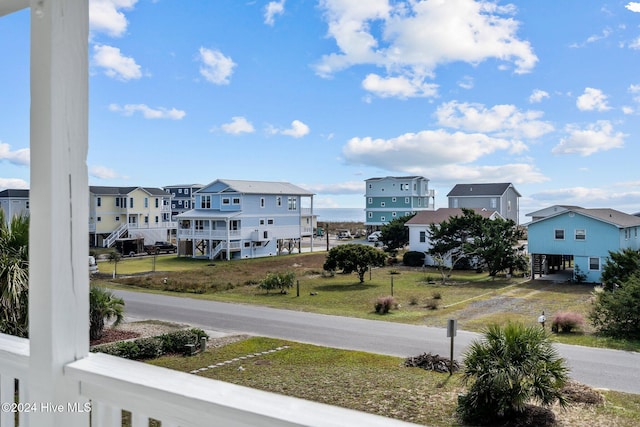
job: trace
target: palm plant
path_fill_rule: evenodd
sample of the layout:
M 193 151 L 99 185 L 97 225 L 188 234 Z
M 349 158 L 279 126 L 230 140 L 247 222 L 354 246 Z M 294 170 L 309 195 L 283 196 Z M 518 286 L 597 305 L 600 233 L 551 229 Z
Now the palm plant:
M 104 330 L 105 322 L 114 319 L 114 326 L 119 324 L 124 319 L 124 300 L 115 296 L 111 290 L 96 286 L 91 286 L 89 295 L 90 309 L 90 340 L 96 340 L 101 338 Z
M 3 211 L 0 211 L 0 332 L 23 337 L 28 337 L 28 265 L 29 216 L 14 216 L 8 223 L 5 219 Z
M 113 277 L 115 278 L 117 275 L 117 265 L 120 260 L 121 260 L 121 256 L 120 252 L 116 251 L 113 251 L 108 254 L 108 260 L 109 262 L 114 264 Z
M 464 421 L 479 424 L 494 422 L 499 418 L 508 419 L 523 414 L 528 403 L 537 403 L 548 406 L 557 401 L 564 407 L 567 403 L 561 391 L 568 378 L 568 367 L 553 346 L 548 333 L 538 326 L 525 326 L 519 323 L 509 323 L 503 327 L 493 324 L 485 330 L 483 340 L 473 342 L 464 356 L 464 365 L 463 382 L 471 385 L 467 393 L 458 398 L 458 412 Z

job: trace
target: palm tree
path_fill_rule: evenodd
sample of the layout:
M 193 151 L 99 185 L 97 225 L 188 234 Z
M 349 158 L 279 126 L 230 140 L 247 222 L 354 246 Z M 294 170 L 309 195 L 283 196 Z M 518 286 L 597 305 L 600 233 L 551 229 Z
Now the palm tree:
M 115 319 L 113 325 L 117 325 L 123 320 L 124 314 L 124 300 L 115 296 L 111 290 L 96 286 L 91 286 L 89 298 L 90 304 L 90 340 L 100 339 L 102 337 L 105 324 L 105 320 Z
M 114 264 L 113 277 L 115 278 L 117 275 L 117 265 L 120 260 L 121 260 L 121 256 L 120 252 L 116 251 L 113 251 L 108 254 L 108 260 L 109 262 Z
M 0 332 L 23 337 L 28 337 L 28 266 L 29 217 L 21 215 L 15 216 L 8 223 L 5 219 L 4 213 L 0 210 Z
M 561 391 L 568 378 L 568 367 L 553 346 L 548 333 L 538 326 L 525 326 L 519 323 L 509 323 L 505 326 L 492 325 L 485 330 L 483 340 L 473 342 L 465 354 L 463 380 L 465 384 L 472 383 L 467 394 L 460 396 L 458 402 L 458 412 L 464 421 L 476 424 L 494 422 L 499 418 L 508 419 L 523 414 L 528 403 L 537 402 L 547 407 L 557 401 L 564 407 L 567 403 Z

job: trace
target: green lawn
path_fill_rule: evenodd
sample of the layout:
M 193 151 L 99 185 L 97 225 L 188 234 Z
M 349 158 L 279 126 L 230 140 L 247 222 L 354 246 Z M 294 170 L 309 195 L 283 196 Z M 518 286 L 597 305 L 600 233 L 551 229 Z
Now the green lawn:
M 226 262 L 179 258 L 173 255 L 156 257 L 155 273 L 151 273 L 153 257 L 124 259 L 117 264 L 118 280 L 108 280 L 108 261 L 101 263 L 100 269 L 107 277 L 92 279 L 97 283 L 121 289 L 160 292 L 221 301 L 255 304 L 287 309 L 441 327 L 451 318 L 458 319 L 458 328 L 473 331 L 480 331 L 491 323 L 502 323 L 508 320 L 518 321 L 528 324 L 536 324 L 538 316 L 544 310 L 550 323 L 554 314 L 561 311 L 572 311 L 582 314 L 586 319 L 590 309 L 593 285 L 564 283 L 556 284 L 546 281 L 528 281 L 521 278 L 490 278 L 486 273 L 456 272 L 445 285 L 440 283 L 440 274 L 435 270 L 397 266 L 377 268 L 366 274 L 364 283 L 359 283 L 357 276 L 340 274 L 330 277 L 323 273 L 322 267 L 326 254 L 316 253 Z M 639 351 L 640 342 L 606 339 L 595 335 L 587 320 L 585 326 L 577 333 L 554 335 L 559 342 Z M 256 286 L 267 273 L 277 271 L 294 271 L 298 285 L 291 288 L 287 294 L 263 291 Z M 374 312 L 374 305 L 377 298 L 392 295 L 399 306 L 384 316 Z

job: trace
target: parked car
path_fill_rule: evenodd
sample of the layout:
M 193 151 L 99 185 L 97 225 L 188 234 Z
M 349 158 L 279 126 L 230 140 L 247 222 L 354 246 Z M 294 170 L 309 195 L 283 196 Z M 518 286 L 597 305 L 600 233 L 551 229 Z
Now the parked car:
M 89 272 L 90 274 L 94 274 L 99 272 L 98 266 L 96 260 L 94 256 L 89 256 Z
M 337 237 L 339 239 L 350 239 L 353 237 L 348 229 L 340 229 L 342 230 L 338 230 Z
M 171 243 L 164 241 L 157 241 L 152 245 L 144 245 L 144 249 L 146 253 L 150 255 L 155 254 L 160 254 L 161 252 L 168 253 L 177 253 L 177 246 Z
M 367 238 L 367 240 L 370 242 L 378 242 L 380 237 L 381 237 L 381 232 L 379 231 L 373 231 Z

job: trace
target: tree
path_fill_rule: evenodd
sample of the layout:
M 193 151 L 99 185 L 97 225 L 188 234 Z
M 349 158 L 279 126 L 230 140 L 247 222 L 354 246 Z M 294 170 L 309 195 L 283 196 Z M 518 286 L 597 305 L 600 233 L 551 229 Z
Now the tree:
M 395 254 L 400 249 L 404 248 L 409 242 L 409 231 L 404 224 L 416 214 L 411 215 L 406 215 L 395 219 L 386 224 L 381 227 L 381 234 L 378 240 L 384 244 L 384 251 Z
M 589 318 L 593 326 L 601 333 L 605 335 L 619 338 L 632 339 L 640 339 L 640 310 L 637 309 L 640 305 L 640 276 L 636 274 L 627 279 L 614 291 L 604 291 L 597 293 L 592 310 L 589 314 Z
M 113 251 L 108 254 L 108 260 L 109 262 L 114 264 L 114 268 L 113 273 L 114 279 L 117 275 L 117 265 L 119 261 L 120 261 L 122 256 L 121 256 L 120 252 L 116 251 Z
M 510 220 L 504 220 L 499 218 L 494 220 L 482 217 L 476 224 L 476 229 L 472 230 L 473 238 L 467 242 L 464 250 L 474 254 L 478 259 L 488 270 L 490 276 L 494 276 L 501 271 L 508 270 L 511 274 L 514 270 L 527 271 L 527 261 L 522 251 L 524 247 L 518 243 L 523 238 L 523 234 L 522 230 L 518 229 L 514 221 Z
M 291 272 L 284 272 L 282 273 L 271 273 L 267 274 L 266 278 L 259 284 L 259 288 L 264 289 L 269 293 L 269 290 L 280 289 L 281 293 L 286 293 L 286 289 L 292 288 L 295 280 L 295 273 Z
M 568 368 L 565 362 L 554 348 L 547 332 L 538 326 L 525 326 L 519 323 L 509 323 L 503 327 L 493 324 L 484 331 L 482 340 L 474 341 L 464 355 L 463 383 L 467 384 L 471 383 L 467 393 L 459 397 L 457 411 L 464 421 L 475 425 L 496 422 L 497 418 L 506 419 L 517 417 L 524 413 L 527 402 L 537 402 L 547 407 L 557 401 L 564 407 L 567 403 L 561 391 L 568 378 Z
M 114 326 L 119 324 L 124 319 L 124 300 L 115 296 L 111 290 L 97 286 L 91 286 L 89 295 L 90 321 L 90 340 L 100 339 L 102 337 L 105 324 L 105 320 L 108 321 L 114 319 Z
M 618 252 L 609 251 L 609 258 L 604 262 L 601 278 L 605 290 L 612 291 L 619 287 L 625 282 L 629 280 L 632 276 L 640 273 L 640 252 L 628 248 Z
M 29 216 L 14 216 L 8 223 L 5 219 L 4 213 L 0 209 L 0 332 L 23 337 L 28 337 L 28 285 L 29 277 L 28 270 L 29 266 L 28 261 Z
M 428 252 L 436 262 L 439 270 L 442 276 L 442 283 L 445 283 L 447 277 L 456 266 L 464 260 L 474 255 L 473 249 L 469 247 L 469 243 L 479 231 L 481 228 L 481 222 L 483 218 L 472 210 L 463 208 L 463 215 L 452 217 L 438 224 L 430 224 L 428 232 L 430 237 L 431 247 Z
M 346 275 L 356 271 L 359 277 L 360 283 L 364 283 L 364 276 L 370 267 L 384 266 L 386 258 L 386 256 L 382 251 L 370 246 L 359 244 L 345 244 L 334 247 L 330 250 L 322 268 L 327 271 L 334 271 L 340 268 Z

